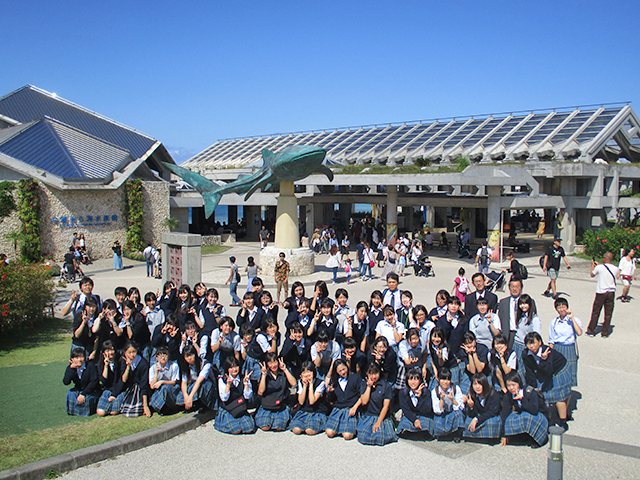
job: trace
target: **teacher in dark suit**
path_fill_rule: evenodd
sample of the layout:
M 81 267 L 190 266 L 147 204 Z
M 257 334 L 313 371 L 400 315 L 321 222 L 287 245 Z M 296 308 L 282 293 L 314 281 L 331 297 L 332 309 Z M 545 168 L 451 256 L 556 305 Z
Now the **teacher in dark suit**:
M 476 301 L 480 298 L 484 298 L 488 301 L 489 311 L 494 312 L 498 311 L 498 300 L 496 295 L 485 290 L 485 274 L 477 272 L 472 277 L 472 282 L 475 288 L 475 292 L 465 295 L 465 317 L 469 319 L 479 313 L 477 307 Z
M 502 333 L 509 340 L 509 348 L 512 349 L 517 327 L 517 320 L 518 302 L 523 290 L 522 280 L 516 278 L 512 278 L 509 283 L 509 288 L 510 296 L 500 300 L 498 307 L 498 314 L 500 321 L 500 325 Z M 531 298 L 533 308 L 535 312 L 535 301 Z

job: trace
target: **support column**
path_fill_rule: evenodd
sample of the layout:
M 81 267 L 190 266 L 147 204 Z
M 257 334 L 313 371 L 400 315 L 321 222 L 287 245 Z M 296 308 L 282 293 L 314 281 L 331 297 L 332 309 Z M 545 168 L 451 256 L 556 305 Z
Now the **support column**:
M 575 246 L 576 234 L 575 209 L 572 207 L 567 207 L 563 213 L 562 223 L 563 227 L 560 232 L 560 236 L 562 241 L 562 245 L 568 255 L 573 252 Z
M 278 196 L 275 232 L 275 248 L 295 249 L 300 247 L 299 237 L 297 207 L 297 199 L 294 194 L 294 183 L 291 181 L 280 181 L 280 192 Z
M 387 216 L 386 220 L 387 228 L 387 244 L 389 245 L 398 237 L 397 224 L 397 217 L 398 195 L 397 185 L 386 185 L 387 193 L 387 206 L 386 204 Z
M 251 242 L 259 242 L 258 236 L 261 226 L 261 211 L 259 206 L 250 206 L 244 205 L 244 216 L 246 224 L 247 232 L 247 240 Z
M 306 205 L 306 212 L 305 216 L 306 224 L 306 231 L 310 239 L 314 232 L 316 226 L 315 221 L 315 206 L 312 202 Z
M 487 228 L 487 235 L 490 236 L 492 232 L 500 232 L 501 210 L 501 203 L 500 199 L 502 190 L 502 187 L 498 186 L 487 186 L 488 195 Z
M 465 231 L 468 227 L 471 237 L 472 242 L 476 236 L 476 208 L 467 208 L 465 214 L 465 222 L 464 227 Z
M 237 224 L 237 219 L 238 221 L 237 215 L 237 211 L 238 209 L 236 205 L 229 205 L 228 208 L 228 225 L 233 225 Z
M 432 234 L 433 234 L 433 229 L 435 226 L 435 210 L 433 206 L 425 206 L 426 212 L 426 222 L 429 227 Z

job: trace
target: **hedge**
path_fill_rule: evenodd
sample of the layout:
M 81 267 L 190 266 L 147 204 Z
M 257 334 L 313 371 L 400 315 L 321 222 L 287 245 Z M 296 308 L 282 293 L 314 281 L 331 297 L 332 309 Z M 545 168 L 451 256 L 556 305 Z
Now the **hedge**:
M 0 327 L 2 331 L 31 327 L 45 319 L 45 309 L 52 304 L 54 297 L 54 282 L 51 277 L 51 272 L 49 268 L 43 265 L 33 265 L 14 264 L 0 268 Z
M 590 230 L 584 233 L 583 239 L 586 254 L 595 257 L 598 262 L 607 251 L 613 253 L 615 261 L 619 261 L 621 249 L 635 248 L 636 252 L 636 256 L 640 256 L 640 226 L 636 227 L 625 227 L 615 226 L 613 227 L 594 231 Z

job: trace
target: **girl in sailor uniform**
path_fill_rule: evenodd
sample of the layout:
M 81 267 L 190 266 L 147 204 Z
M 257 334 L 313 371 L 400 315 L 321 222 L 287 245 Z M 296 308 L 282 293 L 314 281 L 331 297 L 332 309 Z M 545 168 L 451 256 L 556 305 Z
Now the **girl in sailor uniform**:
M 358 409 L 360 405 L 360 390 L 362 379 L 359 374 L 351 373 L 348 365 L 346 361 L 339 359 L 334 362 L 331 376 L 326 378 L 327 386 L 327 397 L 329 401 L 334 404 L 325 426 L 326 435 L 331 438 L 340 435 L 346 440 L 350 440 L 356 437 L 357 425 L 359 418 Z
M 445 436 L 457 433 L 460 428 L 464 426 L 464 398 L 460 387 L 451 382 L 452 376 L 450 370 L 443 366 L 438 373 L 438 385 L 431 392 L 432 403 L 434 414 L 434 423 L 433 436 L 438 437 Z
M 150 418 L 151 414 L 148 402 L 149 392 L 149 385 L 148 378 L 149 364 L 142 356 L 138 354 L 138 348 L 136 343 L 132 341 L 127 341 L 124 346 L 123 355 L 120 361 L 120 374 L 118 377 L 111 393 L 117 399 L 113 402 L 119 407 L 119 413 L 127 417 L 136 417 L 142 414 Z
M 531 297 L 526 294 L 522 294 L 518 300 L 518 308 L 516 316 L 517 325 L 513 345 L 513 350 L 519 360 L 522 356 L 522 353 L 526 348 L 524 341 L 527 334 L 535 331 L 542 335 L 541 320 L 537 314 L 535 303 Z M 523 379 L 525 375 L 524 363 L 518 361 L 518 372 Z
M 501 404 L 500 394 L 491 386 L 485 374 L 480 372 L 475 374 L 471 378 L 471 385 L 465 405 L 465 419 L 463 436 L 471 438 L 500 438 L 501 435 L 502 423 L 500 416 Z
M 197 354 L 196 350 L 193 345 L 187 345 L 183 351 L 182 357 L 180 362 L 181 380 L 181 390 L 178 395 L 176 401 L 176 405 L 182 407 L 188 411 L 194 409 L 199 404 L 214 410 L 216 406 L 217 398 L 214 385 L 210 379 L 211 364 L 201 359 Z
M 89 416 L 95 413 L 100 391 L 99 386 L 97 367 L 93 361 L 86 361 L 85 349 L 77 347 L 72 351 L 70 360 L 63 379 L 64 385 L 74 384 L 67 394 L 67 415 Z
M 381 378 L 381 373 L 379 367 L 375 364 L 370 364 L 367 370 L 366 379 L 362 381 L 360 402 L 364 409 L 363 415 L 358 422 L 357 427 L 357 438 L 360 443 L 367 445 L 378 445 L 380 446 L 398 441 L 392 421 L 389 417 L 389 413 L 393 394 L 393 388 L 389 383 Z
M 503 428 L 503 434 L 500 445 L 505 446 L 508 441 L 508 437 L 521 434 L 527 434 L 536 442 L 537 446 L 541 446 L 546 442 L 548 434 L 548 420 L 541 410 L 540 400 L 536 392 L 530 387 L 525 387 L 517 371 L 513 371 L 507 375 L 506 381 L 508 393 L 503 395 L 501 413 Z
M 290 427 L 293 433 L 297 435 L 304 433 L 308 435 L 314 435 L 324 431 L 327 420 L 328 409 L 325 393 L 326 386 L 325 382 L 317 377 L 315 365 L 310 360 L 303 363 L 297 390 L 298 403 L 300 408 L 291 421 Z
M 239 363 L 241 359 L 241 352 L 242 348 L 240 335 L 234 331 L 235 323 L 231 317 L 225 316 L 221 318 L 218 328 L 211 333 L 211 340 L 210 349 L 213 355 L 212 363 L 221 371 L 227 358 L 234 357 Z
M 579 318 L 575 317 L 569 309 L 568 301 L 564 298 L 559 298 L 553 303 L 558 315 L 549 325 L 549 346 L 563 355 L 567 361 L 568 366 L 571 376 L 571 387 L 577 387 L 577 371 L 578 357 L 576 345 L 577 337 L 583 334 L 583 327 Z
M 256 428 L 255 422 L 253 418 L 247 411 L 247 404 L 250 403 L 253 397 L 253 391 L 249 373 L 248 372 L 241 378 L 239 363 L 236 358 L 230 356 L 225 359 L 223 365 L 223 375 L 219 376 L 218 383 L 219 407 L 215 421 L 214 428 L 222 433 L 235 434 L 247 434 L 254 433 Z
M 397 429 L 397 433 L 401 436 L 406 432 L 426 432 L 432 435 L 434 424 L 432 398 L 427 386 L 425 385 L 421 369 L 418 366 L 410 369 L 406 377 L 406 387 L 399 394 L 399 402 L 402 413 L 402 418 L 399 423 Z
M 157 412 L 161 414 L 166 413 L 174 413 L 176 399 L 180 389 L 180 370 L 177 362 L 169 360 L 169 352 L 167 347 L 160 347 L 157 351 L 155 357 L 155 362 L 149 369 L 149 385 L 151 392 L 150 406 Z
M 282 431 L 286 430 L 291 419 L 291 416 L 286 401 L 290 387 L 296 386 L 296 380 L 291 374 L 282 359 L 278 359 L 276 353 L 271 352 L 266 354 L 264 362 L 260 364 L 261 370 L 261 375 L 258 389 L 258 393 L 260 404 L 255 416 L 256 426 L 264 431 L 274 430 L 277 431 Z
M 114 415 L 119 412 L 120 406 L 112 392 L 116 382 L 120 374 L 119 367 L 120 363 L 112 340 L 106 340 L 101 347 L 100 359 L 98 363 L 98 376 L 100 385 L 102 389 L 102 393 L 98 401 L 97 410 L 98 416 Z
M 495 389 L 504 394 L 507 393 L 506 378 L 509 373 L 518 369 L 522 363 L 518 358 L 515 351 L 511 351 L 508 346 L 508 339 L 501 333 L 494 337 L 489 359 L 492 369 L 492 380 Z
M 464 333 L 462 344 L 460 351 L 460 356 L 463 360 L 464 369 L 459 385 L 462 391 L 466 394 L 470 389 L 472 376 L 478 373 L 482 373 L 485 375 L 490 375 L 489 354 L 489 349 L 484 345 L 476 341 L 476 337 L 473 332 L 468 331 Z

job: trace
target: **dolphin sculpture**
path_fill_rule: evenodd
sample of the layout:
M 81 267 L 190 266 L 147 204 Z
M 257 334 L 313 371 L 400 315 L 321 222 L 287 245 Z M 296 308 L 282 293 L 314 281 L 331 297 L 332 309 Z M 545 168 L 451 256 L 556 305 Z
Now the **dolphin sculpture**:
M 172 164 L 164 163 L 168 169 L 179 176 L 202 195 L 204 202 L 206 219 L 210 217 L 224 194 L 231 193 L 245 194 L 245 201 L 258 189 L 266 190 L 272 185 L 281 181 L 298 181 L 314 173 L 321 173 L 326 175 L 331 182 L 334 177 L 333 172 L 322 163 L 326 155 L 326 150 L 313 146 L 298 145 L 285 147 L 276 154 L 266 149 L 262 150 L 263 164 L 262 168 L 254 174 L 241 176 L 236 180 L 221 187 L 212 181 L 188 169 Z

